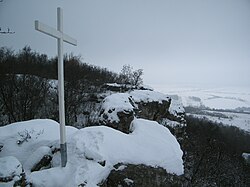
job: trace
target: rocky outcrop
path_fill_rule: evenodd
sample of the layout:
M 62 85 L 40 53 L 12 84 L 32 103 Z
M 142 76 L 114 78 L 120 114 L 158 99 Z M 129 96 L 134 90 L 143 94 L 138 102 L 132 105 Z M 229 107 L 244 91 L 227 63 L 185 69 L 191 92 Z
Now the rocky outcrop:
M 121 131 L 125 133 L 129 133 L 130 128 L 130 124 L 134 117 L 146 119 L 156 121 L 166 126 L 169 126 L 169 123 L 165 123 L 167 118 L 168 121 L 175 121 L 179 125 L 185 124 L 184 113 L 185 115 L 184 109 L 181 103 L 178 99 L 174 98 L 173 99 L 166 95 L 161 93 L 148 90 L 135 90 L 125 93 L 115 93 L 108 96 L 104 98 L 101 104 L 101 111 L 99 117 L 99 122 L 101 125 L 105 125 Z M 176 124 L 175 122 L 171 124 Z
M 114 94 L 105 98 L 102 107 L 101 115 L 102 123 L 104 122 L 107 126 L 111 127 L 126 133 L 130 133 L 130 125 L 134 117 L 156 121 L 171 128 L 171 132 L 178 137 L 179 142 L 182 142 L 185 135 L 184 125 L 186 122 L 184 118 L 185 112 L 180 100 L 177 98 L 171 98 L 164 94 L 148 90 L 135 90 L 128 93 L 123 93 L 122 97 L 116 97 L 122 94 Z M 178 176 L 167 173 L 165 169 L 161 168 L 156 168 L 144 165 L 118 164 L 114 168 L 106 180 L 100 185 L 103 187 L 127 187 L 131 186 L 142 187 L 146 186 L 149 187 L 182 186 L 186 182 L 183 176 Z M 116 103 L 117 99 L 119 104 Z
M 156 187 L 177 186 L 182 186 L 184 180 L 182 176 L 175 176 L 177 175 L 167 173 L 164 169 L 160 168 L 156 168 L 144 165 L 120 164 L 116 164 L 107 179 L 105 180 L 101 186 L 102 187 L 118 187 L 116 186 L 125 187 Z

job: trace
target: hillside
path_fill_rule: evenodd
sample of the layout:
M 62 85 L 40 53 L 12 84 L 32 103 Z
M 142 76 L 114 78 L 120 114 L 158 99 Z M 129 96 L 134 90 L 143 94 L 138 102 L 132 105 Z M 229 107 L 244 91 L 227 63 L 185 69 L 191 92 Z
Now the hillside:
M 57 81 L 57 58 L 49 58 L 44 54 L 40 54 L 31 50 L 29 47 L 25 47 L 17 53 L 7 48 L 1 47 L 0 52 L 0 126 L 19 121 L 28 120 L 36 118 L 49 118 L 58 121 L 58 110 Z M 98 103 L 103 99 L 101 93 L 105 93 L 109 88 L 108 83 L 120 83 L 124 85 L 116 90 L 122 92 L 132 89 L 140 88 L 142 81 L 141 77 L 143 73 L 141 69 L 132 71 L 132 67 L 125 64 L 120 74 L 115 73 L 103 68 L 95 66 L 82 62 L 81 58 L 73 55 L 65 55 L 64 59 L 65 73 L 65 83 L 64 81 L 65 96 L 66 123 L 73 126 L 83 126 L 87 125 L 80 119 L 84 117 L 90 123 L 94 123 L 95 116 L 89 119 L 90 110 L 98 108 Z
M 12 186 L 14 184 L 31 184 L 34 186 L 77 186 L 81 185 L 86 186 L 94 186 L 103 184 L 111 172 L 118 163 L 124 163 L 117 169 L 120 170 L 128 164 L 149 166 L 155 168 L 162 168 L 170 175 L 168 180 L 171 180 L 171 174 L 182 175 L 184 170 L 182 157 L 183 153 L 176 139 L 167 128 L 154 121 L 146 120 L 146 118 L 155 118 L 155 120 L 162 120 L 169 116 L 177 120 L 181 118 L 176 115 L 184 111 L 180 104 L 170 104 L 174 102 L 168 96 L 157 92 L 146 90 L 136 90 L 126 93 L 108 93 L 101 103 L 101 110 L 98 121 L 95 126 L 78 129 L 68 126 L 66 130 L 68 143 L 68 165 L 64 168 L 60 168 L 59 139 L 59 124 L 51 120 L 36 120 L 14 123 L 0 128 L 0 140 L 1 146 L 0 157 L 0 165 L 2 166 L 0 170 L 0 183 L 5 181 L 6 185 Z M 152 104 L 156 107 L 162 106 L 165 109 L 162 114 L 152 108 Z M 15 169 L 17 165 L 21 165 L 24 170 L 24 172 Z M 178 122 L 174 122 L 181 127 L 184 126 Z M 145 119 L 136 118 L 139 115 Z M 151 114 L 144 111 L 146 108 Z
M 15 183 L 24 186 L 28 184 L 35 186 L 68 186 L 116 186 L 121 183 L 125 186 L 146 186 L 191 186 L 199 186 L 217 184 L 214 186 L 227 186 L 231 184 L 245 186 L 249 185 L 250 168 L 245 163 L 241 155 L 249 150 L 250 136 L 236 129 L 228 128 L 206 121 L 200 121 L 187 117 L 187 122 L 182 120 L 183 109 L 179 100 L 171 99 L 167 95 L 157 92 L 146 90 L 136 90 L 124 93 L 107 93 L 101 103 L 101 110 L 95 126 L 78 129 L 67 125 L 68 161 L 66 168 L 60 168 L 59 137 L 59 124 L 51 120 L 33 120 L 15 123 L 0 128 L 0 175 L 0 183 L 11 186 Z M 165 107 L 165 113 L 158 113 Z M 20 168 L 24 169 L 23 173 Z
M 58 116 L 57 81 L 54 77 L 53 71 L 49 71 L 56 59 L 49 59 L 45 56 L 32 52 L 29 48 L 25 48 L 16 54 L 2 47 L 0 82 L 0 151 L 0 186 L 88 186 L 115 187 L 121 185 L 125 187 L 134 186 L 142 187 L 169 186 L 233 186 L 250 186 L 249 152 L 250 152 L 248 126 L 243 126 L 248 119 L 240 120 L 234 115 L 247 115 L 247 107 L 232 110 L 211 109 L 202 105 L 196 108 L 187 104 L 185 98 L 193 101 L 203 103 L 200 98 L 192 96 L 182 97 L 171 91 L 167 94 L 155 91 L 150 87 L 142 85 L 142 80 L 130 81 L 131 77 L 143 71 L 131 71 L 127 65 L 124 69 L 130 70 L 121 74 L 112 73 L 104 69 L 83 64 L 74 56 L 65 58 L 65 64 L 67 68 L 65 86 L 65 95 L 68 153 L 68 162 L 65 168 L 60 167 L 59 129 Z M 213 96 L 210 100 L 227 99 L 235 100 L 235 97 L 222 97 L 221 92 L 219 98 Z M 231 123 L 235 121 L 241 129 L 223 124 L 227 120 Z M 83 74 L 86 70 L 92 75 Z M 203 116 L 211 116 L 209 120 Z M 132 84 L 135 82 L 140 83 L 139 85 Z M 211 120 L 212 116 L 216 120 Z

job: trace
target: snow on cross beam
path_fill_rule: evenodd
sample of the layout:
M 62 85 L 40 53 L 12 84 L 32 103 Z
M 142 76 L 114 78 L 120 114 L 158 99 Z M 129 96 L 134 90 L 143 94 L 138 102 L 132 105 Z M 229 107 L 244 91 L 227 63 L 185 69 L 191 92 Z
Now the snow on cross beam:
M 57 39 L 58 53 L 58 87 L 59 107 L 59 111 L 60 129 L 60 133 L 61 163 L 62 167 L 65 167 L 67 162 L 67 147 L 66 142 L 65 121 L 65 115 L 64 94 L 64 79 L 63 58 L 63 42 L 67 42 L 68 43 L 76 46 L 77 45 L 77 41 L 71 37 L 63 33 L 63 14 L 62 10 L 59 6 L 57 9 L 57 30 L 47 25 L 42 23 L 37 20 L 35 22 L 35 28 L 36 30 L 53 37 Z

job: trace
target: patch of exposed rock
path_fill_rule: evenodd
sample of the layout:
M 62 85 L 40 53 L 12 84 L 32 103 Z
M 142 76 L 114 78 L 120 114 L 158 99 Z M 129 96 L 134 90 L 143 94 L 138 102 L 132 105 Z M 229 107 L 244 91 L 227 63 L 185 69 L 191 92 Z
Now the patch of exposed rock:
M 179 186 L 183 186 L 184 177 L 180 176 L 175 176 L 177 175 L 167 173 L 164 169 L 160 168 L 156 168 L 148 166 L 143 165 L 121 164 L 116 164 L 107 179 L 99 186 L 104 187 L 118 187 L 116 186 L 125 187 L 158 187 Z
M 148 102 L 144 102 L 142 101 L 136 104 L 138 104 L 138 110 L 136 111 L 136 115 L 137 117 L 151 120 L 159 122 L 162 118 L 167 117 L 167 112 L 169 108 L 171 101 L 171 99 L 167 100 L 164 100 L 160 102 L 156 101 Z

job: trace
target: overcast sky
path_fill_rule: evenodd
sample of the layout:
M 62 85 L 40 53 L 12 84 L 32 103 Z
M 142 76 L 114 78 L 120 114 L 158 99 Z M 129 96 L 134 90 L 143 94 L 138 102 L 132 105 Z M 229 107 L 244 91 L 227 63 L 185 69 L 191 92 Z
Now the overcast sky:
M 72 52 L 76 55 L 80 54 L 85 62 L 107 68 L 113 71 L 119 72 L 124 64 L 131 64 L 135 69 L 144 68 L 144 83 L 150 85 L 186 84 L 193 85 L 199 84 L 221 86 L 250 86 L 250 0 L 244 0 L 77 0 L 71 1 L 39 0 L 3 0 L 0 4 L 0 26 L 2 31 L 8 28 L 16 33 L 9 35 L 0 34 L 0 46 L 6 46 L 16 50 L 22 49 L 25 45 L 29 45 L 32 49 L 50 56 L 55 56 L 57 52 L 57 40 L 34 30 L 34 20 L 38 20 L 56 28 L 56 7 L 62 7 L 64 16 L 64 32 L 78 40 L 77 48 L 65 43 L 64 48 L 66 53 Z

